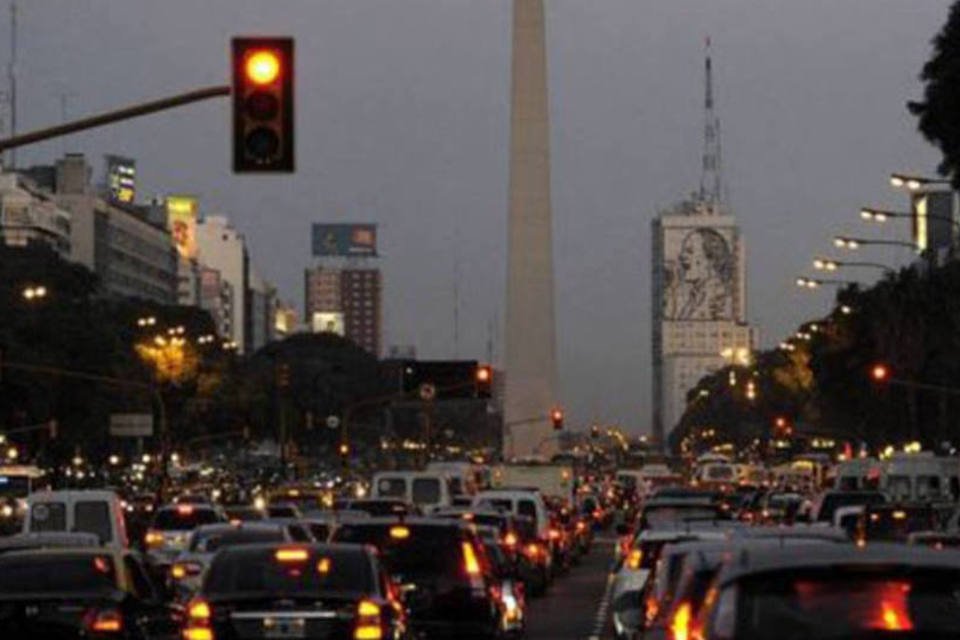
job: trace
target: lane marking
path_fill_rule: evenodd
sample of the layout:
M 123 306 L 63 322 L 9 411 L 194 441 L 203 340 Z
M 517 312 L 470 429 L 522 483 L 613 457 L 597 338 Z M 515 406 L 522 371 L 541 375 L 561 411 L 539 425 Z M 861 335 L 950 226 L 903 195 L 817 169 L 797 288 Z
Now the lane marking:
M 588 640 L 600 640 L 606 625 L 608 612 L 610 604 L 610 599 L 615 576 L 612 573 L 608 575 L 604 592 L 598 607 L 594 621 L 594 626 L 592 630 L 592 634 L 588 636 Z

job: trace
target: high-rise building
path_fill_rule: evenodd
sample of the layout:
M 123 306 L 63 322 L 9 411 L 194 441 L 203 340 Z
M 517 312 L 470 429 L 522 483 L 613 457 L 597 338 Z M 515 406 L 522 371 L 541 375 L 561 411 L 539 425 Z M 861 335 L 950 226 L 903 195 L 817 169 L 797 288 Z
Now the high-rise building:
M 69 259 L 71 248 L 70 230 L 71 226 L 71 214 L 52 200 L 51 195 L 42 193 L 29 179 L 14 173 L 0 173 L 0 242 L 9 246 L 26 246 L 30 244 L 39 243 L 47 245 L 65 259 Z
M 689 393 L 703 377 L 729 364 L 749 365 L 756 345 L 756 334 L 746 323 L 745 247 L 734 218 L 728 211 L 721 174 L 720 125 L 714 109 L 711 59 L 708 40 L 705 62 L 706 80 L 704 146 L 700 189 L 692 198 L 660 213 L 652 222 L 652 305 L 653 399 L 652 434 L 656 442 L 663 444 L 667 433 L 677 425 L 687 407 Z
M 230 283 L 222 279 L 219 271 L 210 267 L 200 266 L 200 293 L 199 306 L 209 313 L 214 322 L 218 335 L 229 341 L 233 335 L 234 307 L 234 290 Z
M 231 316 L 229 323 L 229 331 L 220 336 L 235 343 L 239 352 L 245 352 L 247 347 L 246 334 L 247 327 L 246 318 L 247 304 L 245 300 L 249 286 L 249 261 L 244 236 L 231 226 L 227 218 L 223 216 L 207 216 L 196 224 L 196 244 L 200 262 L 207 268 L 218 272 L 220 281 L 228 284 L 231 294 L 230 306 Z
M 312 249 L 315 265 L 305 271 L 304 320 L 310 331 L 336 333 L 353 341 L 375 356 L 380 357 L 382 338 L 382 275 L 377 264 L 376 224 L 314 224 L 312 231 Z

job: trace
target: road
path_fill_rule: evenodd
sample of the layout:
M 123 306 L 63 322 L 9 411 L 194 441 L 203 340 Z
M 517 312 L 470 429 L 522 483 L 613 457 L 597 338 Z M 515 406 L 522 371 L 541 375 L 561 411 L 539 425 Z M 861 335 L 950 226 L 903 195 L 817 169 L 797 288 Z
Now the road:
M 607 589 L 610 564 L 613 552 L 613 538 L 609 536 L 598 536 L 590 554 L 566 576 L 555 582 L 545 597 L 532 600 L 529 606 L 528 638 L 535 640 L 591 640 L 612 638 L 612 628 L 607 607 Z

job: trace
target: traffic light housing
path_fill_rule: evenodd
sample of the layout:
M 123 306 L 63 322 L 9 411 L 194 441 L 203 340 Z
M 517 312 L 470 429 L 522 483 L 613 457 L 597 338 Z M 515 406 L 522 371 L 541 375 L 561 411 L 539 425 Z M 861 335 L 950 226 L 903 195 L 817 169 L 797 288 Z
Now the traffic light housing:
M 562 410 L 558 408 L 556 408 L 551 411 L 550 416 L 551 421 L 553 430 L 558 431 L 563 429 L 564 423 L 564 414 Z
M 475 374 L 475 380 L 476 398 L 488 399 L 492 397 L 493 377 L 493 368 L 489 365 L 478 365 Z
M 259 172 L 280 172 L 289 173 L 294 171 L 294 43 L 292 38 L 283 37 L 271 38 L 244 37 L 232 39 L 233 159 L 233 170 L 238 173 Z

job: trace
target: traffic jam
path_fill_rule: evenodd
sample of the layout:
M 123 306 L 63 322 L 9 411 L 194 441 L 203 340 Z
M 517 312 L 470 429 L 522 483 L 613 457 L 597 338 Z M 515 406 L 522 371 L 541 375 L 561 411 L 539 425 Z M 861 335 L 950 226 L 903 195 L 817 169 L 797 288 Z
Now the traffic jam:
M 361 640 L 432 638 L 503 638 L 524 636 L 530 600 L 544 597 L 592 549 L 594 534 L 613 522 L 602 504 L 611 506 L 604 483 L 580 484 L 572 467 L 557 465 L 509 465 L 493 468 L 467 463 L 433 463 L 424 471 L 375 472 L 368 481 L 331 478 L 250 486 L 235 475 L 203 467 L 176 480 L 170 501 L 157 504 L 151 495 L 114 488 L 46 489 L 44 472 L 32 467 L 0 467 L 0 492 L 7 535 L 0 539 L 0 637 L 116 638 L 200 640 L 262 638 L 319 638 Z M 131 471 L 142 478 L 139 462 Z
M 25 466 L 0 467 L 0 510 L 6 533 L 0 541 L 0 638 L 111 638 L 210 640 L 267 638 L 380 639 L 547 637 L 529 632 L 536 601 L 547 601 L 601 557 L 596 579 L 608 585 L 600 605 L 606 620 L 600 638 L 645 639 L 960 637 L 960 493 L 960 466 L 955 458 L 914 452 L 832 462 L 811 456 L 772 467 L 734 462 L 715 453 L 676 467 L 652 459 L 626 468 L 568 455 L 551 461 L 487 465 L 464 462 L 434 462 L 417 471 L 377 471 L 367 478 L 320 476 L 307 480 L 261 483 L 220 467 L 199 464 L 171 477 L 168 500 L 160 502 L 132 484 L 50 490 L 44 470 Z M 125 473 L 150 480 L 139 462 Z

